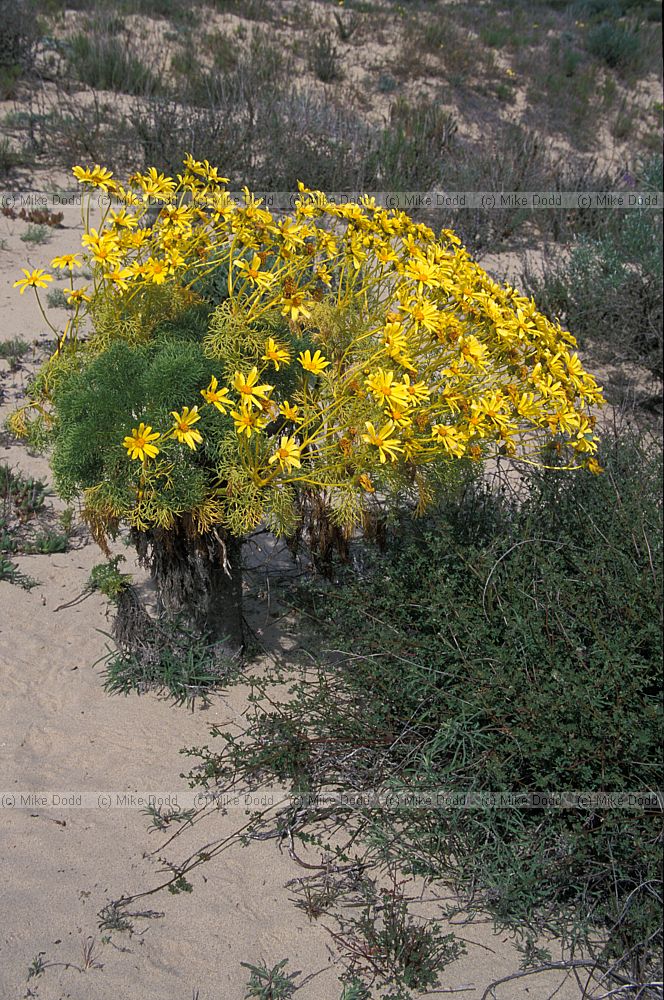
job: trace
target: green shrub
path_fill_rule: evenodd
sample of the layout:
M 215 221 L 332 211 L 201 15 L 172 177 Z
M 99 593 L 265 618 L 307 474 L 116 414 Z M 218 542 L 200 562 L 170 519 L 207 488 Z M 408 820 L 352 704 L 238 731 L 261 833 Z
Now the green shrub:
M 632 26 L 613 22 L 605 22 L 589 29 L 585 41 L 586 47 L 588 52 L 605 63 L 609 68 L 624 72 L 634 72 L 640 69 L 642 62 L 642 43 L 638 30 Z
M 144 64 L 138 53 L 132 51 L 132 47 L 128 40 L 123 40 L 103 28 L 86 32 L 80 32 L 72 37 L 67 46 L 67 54 L 72 73 L 80 82 L 97 89 L 139 95 L 150 95 L 159 91 L 160 83 L 149 67 Z
M 306 604 L 337 658 L 344 656 L 343 676 L 356 708 L 344 712 L 363 728 L 355 736 L 367 749 L 379 734 L 390 736 L 391 746 L 382 753 L 383 774 L 413 786 L 478 791 L 561 790 L 626 791 L 659 787 L 662 567 L 660 479 L 662 458 L 657 449 L 617 440 L 606 442 L 606 474 L 598 479 L 549 470 L 529 476 L 529 496 L 520 504 L 478 485 L 469 485 L 460 502 L 445 504 L 424 521 L 400 523 L 389 532 L 383 554 L 362 552 L 361 573 L 346 571 L 342 586 L 313 587 Z M 372 836 L 411 871 L 475 886 L 476 898 L 512 927 L 547 915 L 547 926 L 571 933 L 588 921 L 607 933 L 605 957 L 622 955 L 628 944 L 636 949 L 658 925 L 655 899 L 642 889 L 645 881 L 658 878 L 657 816 L 641 812 L 568 812 L 504 810 L 401 811 L 375 821 Z M 619 927 L 608 933 L 625 906 Z
M 662 379 L 662 214 L 646 208 L 629 210 L 604 213 L 605 221 L 596 235 L 585 236 L 572 250 L 568 258 L 554 260 L 541 276 L 527 274 L 524 278 L 528 293 L 535 295 L 546 313 L 560 317 L 582 345 L 590 345 L 598 357 L 608 361 L 637 363 Z M 642 166 L 635 180 L 638 187 L 646 190 L 661 190 L 661 156 Z
M 267 702 L 258 708 L 244 739 L 224 733 L 225 748 L 190 751 L 205 762 L 191 777 L 200 783 L 279 778 L 304 796 L 325 789 L 395 787 L 466 792 L 645 791 L 660 786 L 662 610 L 661 453 L 653 443 L 608 438 L 601 458 L 607 470 L 600 478 L 549 469 L 528 474 L 519 500 L 504 486 L 490 488 L 471 476 L 427 518 L 381 525 L 382 551 L 358 545 L 350 567 L 339 568 L 337 583 L 310 582 L 297 588 L 296 600 L 330 657 L 292 686 L 288 702 L 277 703 L 266 679 Z M 374 859 L 458 886 L 471 911 L 491 912 L 497 922 L 534 941 L 543 931 L 560 934 L 572 953 L 580 944 L 629 981 L 645 982 L 661 942 L 657 884 L 661 877 L 658 810 L 428 809 L 351 810 L 349 835 L 370 845 Z M 325 830 L 325 811 L 309 806 L 309 826 Z M 336 844 L 341 813 L 332 807 Z
M 439 107 L 436 102 L 423 100 L 413 104 L 403 98 L 398 98 L 391 110 L 389 125 L 382 132 L 369 159 L 369 171 L 375 184 L 384 186 L 387 190 L 400 191 L 425 191 L 440 180 L 443 167 L 443 161 L 452 145 L 457 128 L 457 123 L 452 115 Z
M 0 101 L 12 98 L 15 93 L 15 86 L 21 76 L 32 69 L 34 63 L 35 49 L 39 31 L 36 15 L 35 5 L 29 0 L 0 0 L 0 88 Z

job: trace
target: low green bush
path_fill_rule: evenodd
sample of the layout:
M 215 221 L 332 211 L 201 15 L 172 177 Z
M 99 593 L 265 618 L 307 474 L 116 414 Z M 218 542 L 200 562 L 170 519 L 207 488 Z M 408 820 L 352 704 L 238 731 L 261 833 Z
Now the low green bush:
M 662 379 L 662 214 L 645 207 L 604 213 L 605 223 L 575 245 L 567 258 L 557 255 L 541 275 L 528 273 L 523 277 L 527 292 L 535 296 L 545 312 L 561 319 L 583 346 L 590 346 L 596 357 L 605 361 L 638 363 L 658 379 Z M 662 157 L 656 157 L 642 167 L 634 181 L 638 188 L 647 191 L 661 190 Z
M 350 566 L 339 567 L 336 582 L 313 581 L 297 587 L 295 601 L 312 623 L 311 644 L 327 655 L 315 672 L 309 668 L 280 704 L 269 687 L 243 739 L 223 733 L 225 747 L 190 751 L 204 762 L 193 779 L 203 783 L 280 778 L 305 797 L 321 791 L 376 788 L 441 789 L 447 792 L 644 792 L 660 785 L 662 609 L 661 454 L 654 445 L 608 438 L 601 459 L 607 471 L 599 478 L 551 469 L 528 474 L 517 499 L 506 486 L 490 488 L 472 475 L 426 518 L 381 525 L 382 550 L 358 543 Z M 411 808 L 348 811 L 350 842 L 369 844 L 373 857 L 406 871 L 457 885 L 470 912 L 490 912 L 498 924 L 520 934 L 526 963 L 547 959 L 536 943 L 541 934 L 558 934 L 572 955 L 582 946 L 626 982 L 647 982 L 660 945 L 661 813 L 656 809 Z M 299 831 L 325 828 L 325 810 L 311 805 Z M 343 807 L 327 810 L 338 843 Z
M 637 71 L 641 65 L 641 42 L 638 30 L 633 27 L 621 23 L 605 22 L 591 28 L 587 34 L 585 42 L 588 52 L 606 64 L 609 68 L 625 72 L 630 71 Z
M 392 738 L 382 757 L 388 778 L 410 785 L 469 791 L 632 791 L 654 789 L 660 785 L 662 568 L 660 475 L 661 454 L 632 440 L 606 442 L 606 474 L 596 479 L 552 470 L 530 474 L 528 498 L 519 503 L 474 483 L 458 499 L 421 521 L 404 521 L 389 530 L 384 552 L 365 553 L 362 573 L 346 571 L 342 586 L 312 587 L 307 605 L 337 656 L 353 701 L 361 707 L 362 729 L 354 735 L 361 745 L 379 733 Z M 475 902 L 512 927 L 524 922 L 572 935 L 587 921 L 606 932 L 604 959 L 616 959 L 632 947 L 632 973 L 646 971 L 648 947 L 639 947 L 658 927 L 657 896 L 648 889 L 660 876 L 659 816 L 642 811 L 579 811 L 498 810 L 401 811 L 374 821 L 372 839 L 411 871 L 475 887 Z
M 102 28 L 88 32 L 80 32 L 72 37 L 67 46 L 66 50 L 72 75 L 82 83 L 97 89 L 139 95 L 149 95 L 157 93 L 160 89 L 159 79 L 143 61 L 139 53 L 134 51 L 128 40 L 124 40 L 107 30 Z

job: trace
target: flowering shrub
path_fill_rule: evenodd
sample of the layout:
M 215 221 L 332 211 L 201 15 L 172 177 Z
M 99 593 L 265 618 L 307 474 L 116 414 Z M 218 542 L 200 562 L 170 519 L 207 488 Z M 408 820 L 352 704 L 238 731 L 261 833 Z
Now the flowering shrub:
M 601 390 L 574 353 L 575 338 L 538 312 L 534 302 L 495 282 L 469 256 L 451 230 L 436 234 L 403 213 L 378 207 L 371 198 L 340 206 L 300 184 L 292 215 L 276 218 L 245 188 L 242 200 L 232 200 L 216 167 L 185 157 L 183 174 L 171 179 L 152 168 L 120 184 L 105 167 L 74 168 L 74 174 L 90 194 L 101 191 L 110 203 L 98 229 L 89 226 L 89 201 L 81 251 L 56 257 L 51 264 L 70 273 L 69 300 L 75 308 L 55 351 L 32 383 L 30 402 L 10 419 L 14 431 L 53 446 L 53 466 L 60 491 L 67 497 L 83 492 L 85 515 L 101 537 L 123 520 L 140 531 L 171 528 L 186 514 L 200 534 L 221 527 L 237 537 L 265 519 L 277 531 L 290 531 L 296 525 L 298 489 L 322 493 L 333 520 L 344 529 L 360 521 L 372 494 L 410 493 L 424 509 L 441 463 L 464 458 L 476 462 L 498 453 L 542 465 L 553 448 L 555 464 L 598 472 L 592 405 L 602 403 Z M 27 271 L 15 285 L 37 291 L 53 279 L 43 270 Z M 86 286 L 73 280 L 84 263 L 93 275 Z

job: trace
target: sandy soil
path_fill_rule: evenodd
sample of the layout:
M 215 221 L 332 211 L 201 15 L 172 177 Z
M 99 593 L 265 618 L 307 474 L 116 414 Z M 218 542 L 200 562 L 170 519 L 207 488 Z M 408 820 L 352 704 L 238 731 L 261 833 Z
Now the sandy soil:
M 104 601 L 98 595 L 65 610 L 55 609 L 83 592 L 91 567 L 102 559 L 98 550 L 79 525 L 70 551 L 60 555 L 18 557 L 19 567 L 41 582 L 29 592 L 0 581 L 0 666 L 3 696 L 0 708 L 0 791 L 6 806 L 0 810 L 0 997 L 4 1000 L 191 1000 L 242 1000 L 249 974 L 239 963 L 289 959 L 289 969 L 318 974 L 296 994 L 304 1000 L 339 1000 L 338 958 L 326 929 L 292 906 L 285 883 L 303 872 L 273 839 L 235 847 L 192 874 L 193 893 L 174 896 L 164 892 L 138 902 L 133 909 L 157 911 L 159 917 L 137 916 L 133 935 L 99 931 L 97 914 L 111 899 L 155 887 L 160 881 L 159 846 L 165 836 L 149 830 L 148 818 L 137 808 L 46 808 L 38 804 L 21 806 L 21 795 L 155 793 L 186 797 L 187 783 L 180 775 L 189 763 L 178 754 L 182 747 L 207 743 L 209 725 L 240 727 L 246 707 L 246 689 L 239 687 L 215 695 L 210 708 L 187 711 L 151 694 L 114 698 L 104 692 L 101 668 L 92 666 L 105 652 L 108 623 Z M 53 254 L 77 248 L 81 233 L 76 206 L 65 209 L 65 228 L 54 231 L 50 243 L 29 249 L 20 240 L 27 223 L 0 218 L 0 340 L 19 336 L 35 344 L 35 364 L 50 339 L 31 293 L 21 296 L 12 287 L 21 266 L 47 266 Z M 445 970 L 444 990 L 480 999 L 488 983 L 518 970 L 520 957 L 507 939 L 493 933 L 488 922 L 461 928 L 469 952 Z M 167 856 L 177 859 L 239 828 L 247 818 L 240 807 L 189 830 Z M 549 998 L 561 983 L 561 976 L 547 975 L 509 982 L 496 990 L 496 1000 Z M 0 459 L 25 473 L 49 478 L 47 460 L 10 441 L 0 445 Z M 31 361 L 17 372 L 0 371 L 0 420 L 13 408 L 34 365 Z M 433 897 L 446 895 L 445 887 L 430 888 L 416 913 L 438 915 L 442 906 Z M 45 963 L 71 963 L 76 969 L 57 964 L 28 981 L 28 968 L 39 954 Z M 569 978 L 556 994 L 558 1000 L 573 1000 L 580 992 Z M 254 612 L 267 621 L 266 607 L 258 605 Z M 132 571 L 131 551 L 120 546 Z M 304 856 L 316 863 L 315 850 Z

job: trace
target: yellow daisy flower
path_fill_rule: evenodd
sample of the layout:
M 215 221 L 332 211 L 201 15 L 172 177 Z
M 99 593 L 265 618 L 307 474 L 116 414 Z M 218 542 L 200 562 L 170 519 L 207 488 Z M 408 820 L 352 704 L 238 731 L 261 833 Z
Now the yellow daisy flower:
M 301 419 L 299 415 L 299 406 L 292 404 L 286 399 L 279 407 L 279 412 L 288 420 L 295 422 L 299 422 Z
M 281 469 L 289 473 L 292 468 L 301 468 L 301 464 L 300 459 L 301 451 L 300 447 L 296 444 L 294 438 L 285 435 L 281 437 L 279 449 L 270 457 L 269 461 L 270 465 L 279 462 Z
M 243 406 L 238 410 L 234 410 L 230 412 L 235 424 L 235 429 L 238 435 L 245 434 L 248 438 L 252 436 L 252 432 L 260 432 L 266 426 L 266 420 L 260 417 L 260 414 L 255 412 L 249 407 Z
M 144 462 L 147 458 L 154 458 L 159 453 L 159 449 L 152 443 L 160 438 L 160 433 L 152 431 L 152 427 L 141 422 L 138 428 L 133 428 L 130 435 L 126 436 L 123 441 L 123 446 L 127 449 L 128 455 L 132 460 L 137 459 Z
M 202 443 L 203 439 L 199 431 L 192 426 L 200 419 L 197 405 L 191 408 L 184 406 L 181 413 L 174 411 L 170 411 L 175 421 L 172 431 L 177 440 L 181 443 L 186 443 L 190 449 L 195 450 L 196 444 Z
M 14 282 L 13 287 L 19 287 L 21 296 L 28 287 L 39 288 L 46 288 L 49 282 L 53 281 L 52 276 L 48 274 L 42 269 L 36 269 L 32 271 L 22 268 L 25 277 Z
M 362 435 L 362 441 L 378 448 L 381 465 L 385 463 L 388 457 L 391 461 L 395 461 L 398 456 L 398 452 L 403 452 L 403 447 L 397 438 L 391 438 L 390 435 L 395 429 L 395 425 L 392 420 L 388 420 L 384 426 L 377 432 L 372 422 L 366 420 L 365 425 L 367 433 Z
M 78 258 L 78 254 L 66 254 L 54 257 L 51 261 L 51 266 L 57 269 L 68 269 L 73 270 L 74 267 L 81 267 L 82 263 Z
M 229 390 L 225 388 L 218 389 L 218 381 L 216 377 L 212 376 L 210 383 L 207 389 L 201 390 L 201 394 L 208 403 L 214 405 L 222 414 L 226 414 L 227 408 L 230 404 L 229 394 Z
M 322 374 L 324 370 L 331 362 L 327 361 L 322 355 L 320 350 L 316 350 L 313 357 L 308 349 L 298 355 L 298 360 L 304 369 L 316 375 Z
M 77 304 L 83 302 L 91 302 L 91 297 L 87 293 L 87 285 L 79 289 L 65 289 L 65 294 L 69 304 Z
M 272 361 L 277 371 L 280 369 L 280 364 L 288 365 L 290 361 L 290 353 L 283 345 L 279 344 L 272 338 L 268 338 L 265 344 L 265 352 L 261 359 L 267 361 Z
M 432 437 L 437 443 L 441 444 L 446 452 L 451 455 L 457 457 L 461 457 L 465 451 L 465 442 L 463 436 L 457 428 L 449 425 L 439 424 L 435 424 L 432 428 Z
M 258 385 L 258 370 L 255 365 L 246 376 L 243 373 L 236 371 L 233 380 L 233 386 L 240 395 L 243 405 L 261 407 L 261 400 L 267 399 L 268 393 L 272 391 L 274 387 L 268 384 Z

